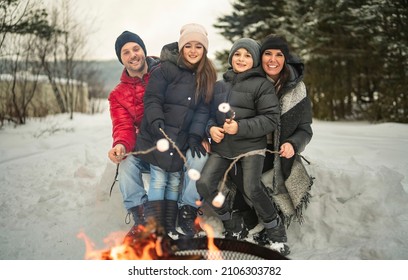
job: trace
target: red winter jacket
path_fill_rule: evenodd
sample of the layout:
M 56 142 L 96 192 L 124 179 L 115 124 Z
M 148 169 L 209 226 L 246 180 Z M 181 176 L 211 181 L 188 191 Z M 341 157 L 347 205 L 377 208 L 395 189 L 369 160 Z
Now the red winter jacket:
M 135 147 L 137 134 L 140 126 L 144 111 L 143 99 L 145 91 L 151 72 L 160 61 L 154 57 L 147 57 L 148 71 L 142 78 L 134 77 L 130 77 L 127 73 L 126 69 L 123 70 L 120 80 L 120 83 L 113 89 L 108 98 L 110 107 L 110 112 L 112 123 L 112 132 L 113 142 L 112 147 L 118 144 L 124 144 L 127 153 L 133 151 Z

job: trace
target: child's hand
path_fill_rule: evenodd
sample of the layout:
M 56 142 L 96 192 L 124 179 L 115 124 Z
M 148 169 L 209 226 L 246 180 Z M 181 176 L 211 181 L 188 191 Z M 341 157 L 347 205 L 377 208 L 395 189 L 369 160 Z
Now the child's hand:
M 209 141 L 206 139 L 205 138 L 202 142 L 202 144 L 208 154 L 209 153 L 211 152 L 211 147 Z
M 238 130 L 238 124 L 235 120 L 231 119 L 226 119 L 223 126 L 225 134 L 226 133 L 232 135 L 237 134 Z
M 220 143 L 224 137 L 224 129 L 216 126 L 214 126 L 210 128 L 210 135 L 213 141 L 217 143 Z

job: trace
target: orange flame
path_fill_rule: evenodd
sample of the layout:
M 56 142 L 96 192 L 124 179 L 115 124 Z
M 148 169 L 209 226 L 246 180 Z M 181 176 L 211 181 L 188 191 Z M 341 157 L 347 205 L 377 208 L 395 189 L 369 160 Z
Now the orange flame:
M 172 256 L 168 241 L 161 236 L 156 234 L 155 226 L 155 222 L 153 221 L 145 226 L 140 225 L 131 229 L 132 234 L 127 234 L 123 232 L 113 232 L 102 241 L 106 244 L 107 249 L 95 249 L 95 245 L 93 241 L 82 232 L 78 233 L 77 237 L 84 240 L 86 248 L 85 257 L 86 260 L 146 260 L 165 259 Z M 214 230 L 209 224 L 203 223 L 202 226 L 207 235 L 208 245 L 207 243 L 208 249 L 207 259 L 212 260 L 222 260 L 222 253 L 214 243 Z M 198 216 L 195 220 L 196 225 L 200 224 L 200 219 Z
M 208 243 L 208 260 L 223 260 L 222 253 L 219 249 L 214 243 L 214 232 L 213 228 L 209 225 L 204 223 L 203 228 L 207 235 Z
M 108 237 L 104 239 L 104 243 L 107 245 L 108 249 L 95 249 L 95 245 L 85 233 L 81 232 L 76 236 L 84 241 L 86 246 L 85 259 L 88 260 L 98 260 L 102 259 L 109 260 L 152 260 L 164 255 L 162 247 L 162 238 L 156 238 L 156 236 L 152 234 L 148 235 L 145 231 L 143 234 L 143 239 L 136 240 L 129 236 L 123 237 L 126 233 L 122 232 L 117 232 L 111 233 Z M 144 226 L 140 228 L 144 230 Z

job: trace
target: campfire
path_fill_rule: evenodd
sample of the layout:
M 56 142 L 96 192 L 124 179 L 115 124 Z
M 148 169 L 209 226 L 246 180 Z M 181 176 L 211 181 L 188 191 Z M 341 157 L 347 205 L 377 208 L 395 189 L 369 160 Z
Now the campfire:
M 127 236 L 123 237 L 125 233 L 121 232 L 116 232 L 109 235 L 104 241 L 108 248 L 100 250 L 95 250 L 95 244 L 82 232 L 78 234 L 78 237 L 84 240 L 86 247 L 85 259 L 92 260 L 195 260 L 256 260 L 269 259 L 280 260 L 287 259 L 278 252 L 249 242 L 219 238 L 214 238 L 213 228 L 205 223 L 203 227 L 207 235 L 206 237 L 194 238 L 183 238 L 174 240 L 167 236 L 159 234 L 155 227 L 155 223 L 153 222 L 145 226 L 139 226 L 138 230 L 135 235 L 131 237 Z
M 93 242 L 83 233 L 79 233 L 77 237 L 83 239 L 86 245 L 85 259 L 92 260 L 151 260 L 172 259 L 174 258 L 174 254 L 171 249 L 170 238 L 163 235 L 159 234 L 155 227 L 155 223 L 153 222 L 145 226 L 139 225 L 133 236 L 126 236 L 124 232 L 116 232 L 109 235 L 104 241 L 108 248 L 101 250 L 96 250 Z

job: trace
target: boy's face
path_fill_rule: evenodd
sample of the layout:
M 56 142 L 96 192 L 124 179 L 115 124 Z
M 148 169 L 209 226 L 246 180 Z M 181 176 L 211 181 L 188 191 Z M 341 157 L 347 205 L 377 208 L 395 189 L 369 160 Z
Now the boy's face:
M 253 66 L 253 59 L 251 54 L 245 48 L 241 48 L 237 50 L 236 50 L 233 55 L 231 61 L 232 67 L 234 72 L 239 73 L 246 71 L 252 68 Z

